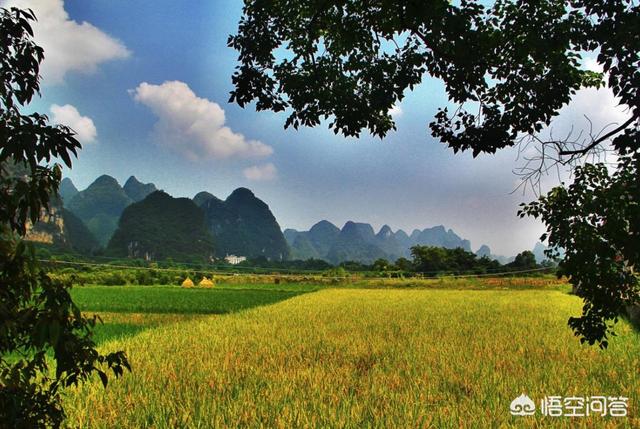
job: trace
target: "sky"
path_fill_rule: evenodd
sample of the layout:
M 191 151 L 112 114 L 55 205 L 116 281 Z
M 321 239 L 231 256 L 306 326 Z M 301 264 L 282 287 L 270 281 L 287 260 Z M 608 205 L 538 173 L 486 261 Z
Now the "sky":
M 285 113 L 256 112 L 253 105 L 243 109 L 228 102 L 232 76 L 236 62 L 236 52 L 226 46 L 228 36 L 236 32 L 243 2 L 228 0 L 178 2 L 174 0 L 135 1 L 113 0 L 0 0 L 0 6 L 31 7 L 40 19 L 34 27 L 36 40 L 44 49 L 42 96 L 28 107 L 48 114 L 52 122 L 71 126 L 84 146 L 72 168 L 64 173 L 82 190 L 100 175 L 110 174 L 122 184 L 132 174 L 145 183 L 152 182 L 175 197 L 191 197 L 204 189 L 223 199 L 238 187 L 247 187 L 269 205 L 281 227 L 305 230 L 324 218 L 340 227 L 348 220 L 371 223 L 377 230 L 384 224 L 409 231 L 443 224 L 471 242 L 473 251 L 486 243 L 496 255 L 512 255 L 533 247 L 544 229 L 537 220 L 517 217 L 518 204 L 536 199 L 532 192 L 514 191 L 520 182 L 512 170 L 522 163 L 515 148 L 473 159 L 470 153 L 457 154 L 431 137 L 427 126 L 438 108 L 448 104 L 441 82 L 428 78 L 393 109 L 397 130 L 380 139 L 363 134 L 359 139 L 337 136 L 324 125 L 315 128 L 283 129 Z M 555 124 L 556 133 L 568 132 L 570 124 L 581 122 L 586 112 L 596 125 L 619 121 L 625 114 L 613 108 L 615 100 L 608 89 L 580 91 Z M 559 182 L 553 175 L 543 180 L 546 188 Z

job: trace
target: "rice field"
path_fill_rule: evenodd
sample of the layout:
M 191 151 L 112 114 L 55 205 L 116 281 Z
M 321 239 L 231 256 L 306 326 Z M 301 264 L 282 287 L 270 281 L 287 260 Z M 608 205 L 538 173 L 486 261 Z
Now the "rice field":
M 620 323 L 607 351 L 580 345 L 566 325 L 567 317 L 580 313 L 581 301 L 561 290 L 543 288 L 524 290 L 400 289 L 323 289 L 315 291 L 309 286 L 299 291 L 233 289 L 237 293 L 248 293 L 245 308 L 241 311 L 237 297 L 227 290 L 182 290 L 178 288 L 153 288 L 135 292 L 170 296 L 146 304 L 106 298 L 101 288 L 76 289 L 74 295 L 85 309 L 101 313 L 106 324 L 97 332 L 105 350 L 126 349 L 134 371 L 110 383 L 105 391 L 97 380 L 74 391 L 66 398 L 69 427 L 125 428 L 294 427 L 432 427 L 436 428 L 537 427 L 640 427 L 640 373 L 640 334 L 625 322 Z M 510 402 L 524 392 L 538 403 L 545 396 L 628 396 L 630 417 L 576 417 L 510 416 Z M 190 313 L 176 300 L 187 299 L 198 310 Z M 257 293 L 272 294 L 257 304 Z M 221 313 L 226 298 L 231 311 Z M 164 305 L 176 312 L 156 311 Z M 127 288 L 109 288 L 124 294 Z

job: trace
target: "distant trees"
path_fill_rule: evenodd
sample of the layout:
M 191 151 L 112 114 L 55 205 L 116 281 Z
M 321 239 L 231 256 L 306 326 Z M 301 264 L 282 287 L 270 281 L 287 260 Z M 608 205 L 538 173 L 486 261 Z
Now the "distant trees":
M 469 274 L 474 273 L 480 274 L 489 272 L 508 271 L 498 261 L 492 260 L 485 256 L 479 258 L 474 253 L 466 251 L 461 248 L 449 249 L 440 247 L 424 246 L 415 246 L 410 249 L 413 259 L 413 271 L 433 275 L 440 273 L 465 273 Z
M 373 271 L 382 272 L 386 271 L 391 267 L 393 266 L 389 261 L 383 258 L 378 258 L 372 265 L 372 269 Z
M 515 257 L 514 261 L 507 265 L 514 268 L 523 270 L 530 269 L 538 267 L 535 256 L 531 251 L 527 250 L 520 253 Z

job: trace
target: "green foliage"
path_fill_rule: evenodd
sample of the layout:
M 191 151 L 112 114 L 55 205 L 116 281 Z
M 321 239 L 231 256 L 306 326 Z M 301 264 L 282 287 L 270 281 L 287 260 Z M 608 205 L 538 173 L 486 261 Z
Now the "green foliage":
M 546 254 L 551 258 L 557 258 L 557 248 L 565 248 L 564 257 L 558 262 L 559 268 L 558 275 L 566 275 L 574 286 L 575 293 L 584 299 L 583 313 L 581 317 L 571 317 L 569 323 L 581 340 L 604 347 L 608 345 L 608 335 L 614 333 L 609 323 L 625 313 L 625 307 L 640 303 L 640 291 L 638 279 L 634 268 L 640 267 L 640 184 L 639 178 L 640 150 L 631 155 L 619 159 L 617 170 L 611 175 L 604 164 L 590 165 L 576 168 L 574 182 L 568 187 L 556 187 L 548 194 L 523 208 L 521 215 L 530 215 L 541 219 L 547 227 L 548 233 L 544 235 L 551 247 Z
M 328 127 L 347 136 L 358 136 L 363 129 L 381 137 L 396 126 L 388 111 L 428 75 L 441 79 L 451 100 L 461 106 L 454 112 L 442 108 L 430 125 L 433 135 L 456 150 L 472 149 L 475 155 L 513 145 L 518 134 L 538 131 L 553 118 L 578 88 L 602 85 L 602 75 L 580 68 L 581 52 L 601 49 L 598 60 L 608 75 L 608 82 L 625 105 L 637 103 L 634 83 L 638 77 L 637 41 L 611 35 L 635 34 L 638 9 L 631 1 L 607 2 L 592 0 L 572 2 L 564 1 L 514 2 L 498 1 L 489 6 L 474 2 L 425 1 L 315 2 L 301 0 L 286 2 L 269 2 L 246 0 L 237 35 L 229 36 L 228 45 L 238 51 L 240 62 L 233 77 L 234 88 L 230 100 L 243 106 L 255 100 L 257 110 L 290 111 L 285 126 L 317 126 L 322 119 L 331 118 Z
M 384 259 L 385 258 L 380 258 L 373 262 L 372 267 L 373 271 L 382 272 L 389 270 L 391 267 L 391 265 L 388 260 Z
M 515 257 L 514 261 L 508 264 L 508 266 L 517 269 L 525 270 L 528 269 L 533 269 L 538 267 L 535 256 L 532 252 L 527 250 L 520 253 Z
M 396 260 L 395 265 L 398 270 L 406 272 L 411 271 L 413 271 L 414 267 L 413 268 L 413 263 L 409 260 L 407 258 L 401 257 Z
M 141 201 L 133 204 L 126 208 L 122 214 L 118 228 L 111 239 L 106 250 L 107 254 L 119 257 L 149 258 L 155 260 L 162 260 L 169 257 L 184 261 L 198 260 L 202 261 L 206 260 L 213 254 L 214 246 L 212 237 L 207 228 L 203 211 L 191 200 L 187 198 L 174 198 L 161 191 L 156 191 Z
M 48 212 L 51 195 L 56 194 L 61 178 L 60 165 L 48 165 L 55 156 L 71 168 L 71 157 L 81 147 L 69 127 L 49 125 L 46 116 L 36 113 L 24 116 L 20 110 L 39 92 L 39 65 L 44 57 L 43 50 L 34 43 L 30 22 L 36 19 L 31 11 L 0 8 L 0 150 L 0 393 L 0 426 L 5 427 L 26 428 L 60 426 L 65 415 L 60 399 L 62 389 L 86 380 L 93 374 L 97 374 L 105 386 L 108 379 L 104 370 L 108 368 L 118 377 L 129 365 L 122 351 L 103 355 L 96 350 L 91 335 L 95 320 L 84 318 L 69 296 L 70 283 L 51 279 L 38 265 L 34 254 L 20 238 L 25 235 L 28 221 L 35 224 L 43 211 Z
M 447 273 L 464 274 L 475 273 L 479 274 L 489 272 L 507 271 L 509 267 L 503 267 L 497 261 L 484 257 L 479 258 L 474 253 L 466 251 L 462 248 L 448 249 L 440 247 L 426 246 L 415 246 L 411 248 L 413 260 L 412 266 L 415 271 L 433 276 L 443 273 Z M 534 264 L 532 268 L 536 267 L 534 258 Z

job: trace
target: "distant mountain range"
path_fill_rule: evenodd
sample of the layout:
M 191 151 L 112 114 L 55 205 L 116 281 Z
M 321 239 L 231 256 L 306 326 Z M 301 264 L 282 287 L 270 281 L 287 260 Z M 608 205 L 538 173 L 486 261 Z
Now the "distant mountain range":
M 109 240 L 117 228 L 120 217 L 125 208 L 131 204 L 141 200 L 157 188 L 152 184 L 141 184 L 133 175 L 128 179 L 124 189 L 112 176 L 104 175 L 99 177 L 85 190 L 78 192 L 74 185 L 69 179 L 65 179 L 64 187 L 61 196 L 64 202 L 64 206 L 80 218 L 102 246 L 106 246 Z
M 460 237 L 451 229 L 447 229 L 442 225 L 421 230 L 416 229 L 409 235 L 403 230 L 394 231 L 386 224 L 376 234 L 371 224 L 348 221 L 341 229 L 325 220 L 314 225 L 309 231 L 299 231 L 292 229 L 285 230 L 284 235 L 291 249 L 291 258 L 296 259 L 319 258 L 335 264 L 347 260 L 369 263 L 381 258 L 393 261 L 401 257 L 410 258 L 410 248 L 416 245 L 433 246 L 449 248 L 455 248 L 460 247 L 471 252 L 471 246 L 469 241 Z
M 369 264 L 380 258 L 394 261 L 401 257 L 410 258 L 411 247 L 416 245 L 471 249 L 470 242 L 441 225 L 420 230 L 416 229 L 409 234 L 400 229 L 395 232 L 386 224 L 376 233 L 370 224 L 347 221 L 341 229 L 324 219 L 305 231 L 287 229 L 282 232 L 268 205 L 254 195 L 250 189 L 238 188 L 223 201 L 207 191 L 197 193 L 193 199 L 173 197 L 157 188 L 153 183 L 142 183 L 132 175 L 122 187 L 112 176 L 102 175 L 80 192 L 69 178 L 62 180 L 53 213 L 46 216 L 30 230 L 30 239 L 52 244 L 57 247 L 82 253 L 94 253 L 102 247 L 104 253 L 115 256 L 154 259 L 172 258 L 176 260 L 221 258 L 233 254 L 250 258 L 263 257 L 270 260 L 299 259 L 322 259 L 334 264 L 346 261 L 356 261 Z M 488 246 L 482 244 L 475 254 L 485 256 L 505 264 L 514 259 L 492 254 Z M 546 258 L 544 245 L 538 243 L 533 251 L 539 263 Z
M 238 188 L 223 201 L 208 192 L 199 192 L 192 200 L 187 198 L 175 198 L 160 190 L 152 183 L 142 183 L 132 176 L 122 186 L 112 176 L 104 175 L 99 177 L 84 190 L 79 191 L 70 179 L 66 178 L 61 182 L 59 194 L 67 212 L 76 216 L 92 238 L 88 241 L 96 242 L 105 249 L 105 253 L 112 256 L 154 259 L 172 258 L 179 260 L 222 258 L 230 254 L 252 258 L 261 257 L 278 260 L 288 259 L 289 249 L 280 227 L 267 205 L 246 188 Z M 40 222 L 38 228 L 43 228 L 47 222 Z

